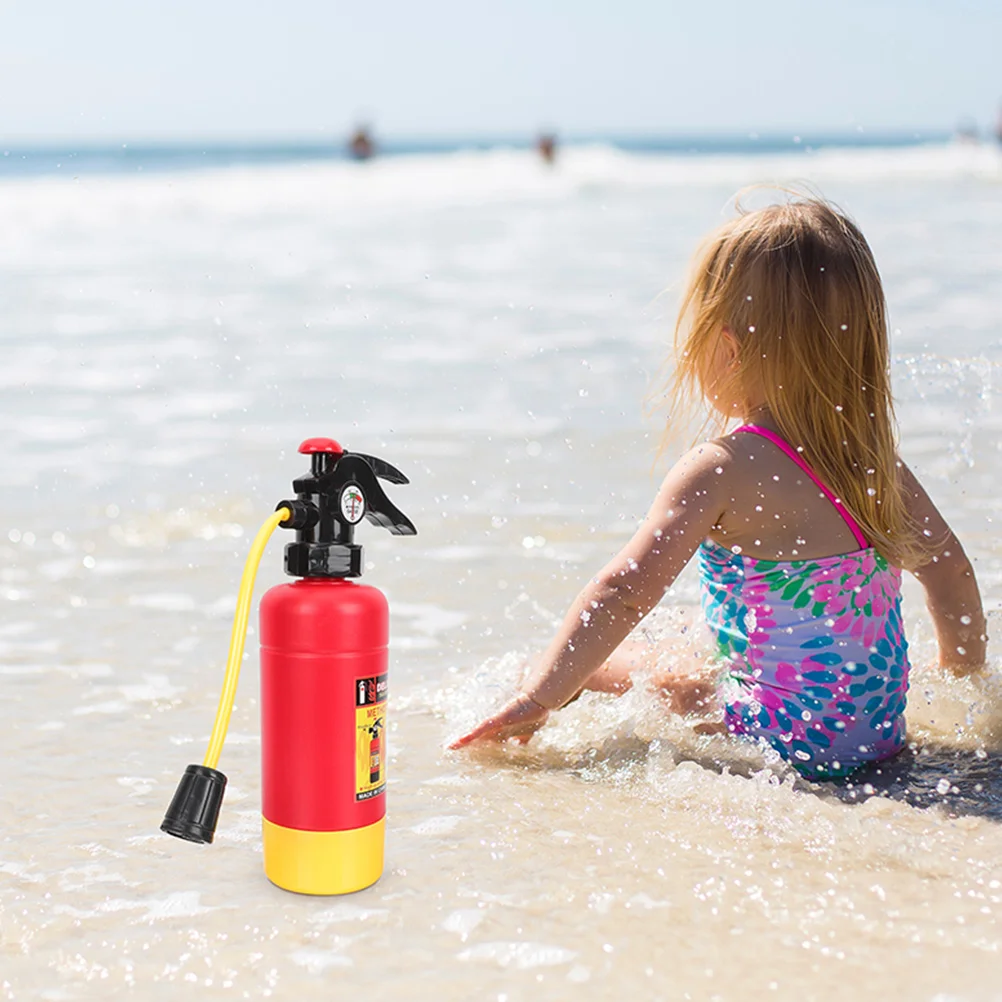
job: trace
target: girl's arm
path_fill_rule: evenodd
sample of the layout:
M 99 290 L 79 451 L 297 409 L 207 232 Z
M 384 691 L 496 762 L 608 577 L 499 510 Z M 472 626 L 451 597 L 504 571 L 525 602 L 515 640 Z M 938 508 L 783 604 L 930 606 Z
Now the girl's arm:
M 912 571 L 925 589 L 928 610 L 933 621 L 938 644 L 940 664 L 958 675 L 966 675 L 984 666 L 986 658 L 986 622 L 980 593 L 972 565 L 959 541 L 910 469 L 902 464 L 903 484 L 908 497 L 910 514 L 933 542 L 932 558 L 928 562 Z
M 583 589 L 573 603 L 556 635 L 524 683 L 520 693 L 496 714 L 450 745 L 455 749 L 483 737 L 523 737 L 540 727 L 550 711 L 568 703 L 643 617 L 654 608 L 722 514 L 726 504 L 725 491 L 730 457 L 722 447 L 708 443 L 691 450 L 669 472 L 643 523 L 628 544 Z

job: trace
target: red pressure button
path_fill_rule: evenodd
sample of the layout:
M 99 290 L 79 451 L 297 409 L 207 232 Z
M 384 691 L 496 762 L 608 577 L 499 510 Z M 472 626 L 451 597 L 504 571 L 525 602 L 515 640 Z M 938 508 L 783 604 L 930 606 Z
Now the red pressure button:
M 341 445 L 335 440 L 331 438 L 318 437 L 308 439 L 302 442 L 297 451 L 302 454 L 331 454 L 338 457 L 342 456 L 344 451 Z

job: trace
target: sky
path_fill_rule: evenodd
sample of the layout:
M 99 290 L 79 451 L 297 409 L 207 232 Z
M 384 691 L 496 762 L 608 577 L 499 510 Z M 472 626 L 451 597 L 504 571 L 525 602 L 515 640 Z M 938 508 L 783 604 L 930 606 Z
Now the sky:
M 317 139 L 342 135 L 355 121 L 368 120 L 383 137 L 516 136 L 552 127 L 564 135 L 943 130 L 971 118 L 983 129 L 993 125 L 1002 97 L 1002 0 L 757 0 L 491 0 L 282 0 L 0 0 L 0 141 L 244 139 Z

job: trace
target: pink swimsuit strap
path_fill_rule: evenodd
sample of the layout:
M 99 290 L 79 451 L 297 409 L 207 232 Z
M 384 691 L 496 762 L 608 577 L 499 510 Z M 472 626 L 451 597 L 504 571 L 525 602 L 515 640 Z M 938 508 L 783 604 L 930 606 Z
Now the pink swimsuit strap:
M 734 430 L 734 433 L 751 433 L 766 439 L 775 445 L 799 467 L 813 482 L 841 516 L 852 533 L 859 548 L 864 549 L 868 547 L 868 542 L 858 523 L 844 505 L 818 477 L 799 453 L 790 446 L 782 437 L 772 430 L 753 424 L 746 424 Z

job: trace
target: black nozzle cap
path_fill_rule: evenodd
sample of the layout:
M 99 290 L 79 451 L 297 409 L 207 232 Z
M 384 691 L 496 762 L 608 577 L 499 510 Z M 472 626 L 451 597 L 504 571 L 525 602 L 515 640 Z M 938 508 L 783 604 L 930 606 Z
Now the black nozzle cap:
M 225 775 L 217 770 L 201 765 L 189 765 L 186 769 L 160 827 L 162 831 L 188 841 L 198 843 L 212 843 L 227 781 Z
M 276 506 L 275 510 L 277 511 L 284 507 L 290 510 L 290 517 L 279 524 L 281 528 L 300 530 L 313 527 L 319 520 L 319 512 L 316 506 L 309 502 L 297 499 L 280 501 Z

